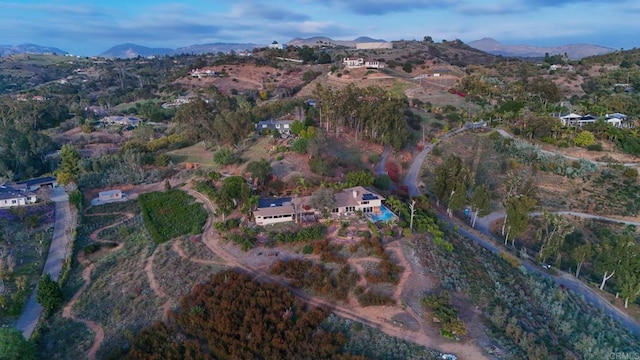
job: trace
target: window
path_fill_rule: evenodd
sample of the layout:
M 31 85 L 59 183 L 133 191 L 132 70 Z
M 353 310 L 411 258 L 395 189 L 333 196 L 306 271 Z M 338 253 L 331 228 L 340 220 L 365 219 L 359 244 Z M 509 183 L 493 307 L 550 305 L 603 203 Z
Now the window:
M 284 128 L 289 128 L 289 124 L 284 124 Z

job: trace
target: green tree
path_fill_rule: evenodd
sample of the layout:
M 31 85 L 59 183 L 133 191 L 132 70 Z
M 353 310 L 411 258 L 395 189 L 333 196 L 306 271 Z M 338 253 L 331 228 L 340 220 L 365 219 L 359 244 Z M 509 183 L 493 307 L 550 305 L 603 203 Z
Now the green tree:
M 586 243 L 575 248 L 574 249 L 571 254 L 571 258 L 576 262 L 576 270 L 575 275 L 578 279 L 583 263 L 592 259 L 594 254 L 594 250 L 590 242 L 586 242 Z
M 582 131 L 577 134 L 574 140 L 575 145 L 581 147 L 586 147 L 595 143 L 595 138 L 594 134 L 589 131 L 584 130 L 586 131 Z
M 374 177 L 369 171 L 365 170 L 359 171 L 353 171 L 346 174 L 345 183 L 345 187 L 365 186 L 369 186 L 373 185 L 374 181 Z
M 292 134 L 293 133 L 295 135 L 300 135 L 300 132 L 306 128 L 304 124 L 301 122 L 297 120 L 296 120 L 291 124 L 290 129 Z
M 37 302 L 47 311 L 51 311 L 58 307 L 62 303 L 63 299 L 63 295 L 60 286 L 57 282 L 52 280 L 50 275 L 51 274 L 47 273 L 40 279 L 37 286 L 36 297 Z
M 389 190 L 391 186 L 391 179 L 388 175 L 384 174 L 386 175 L 382 175 L 375 178 L 374 183 L 373 185 L 377 188 L 381 190 Z
M 80 154 L 74 146 L 69 144 L 62 145 L 60 152 L 61 162 L 59 167 L 57 171 L 58 182 L 63 185 L 66 185 L 77 180 L 77 176 L 79 175 L 80 171 Z
M 462 161 L 458 156 L 452 155 L 447 158 L 444 162 L 435 169 L 435 182 L 434 189 L 437 199 L 438 205 L 441 200 L 447 204 L 447 213 L 451 216 L 453 211 L 457 210 L 463 206 L 465 196 L 467 187 L 471 179 L 471 174 L 470 170 L 467 166 L 463 165 Z
M 527 228 L 529 221 L 529 214 L 535 207 L 537 203 L 536 199 L 527 195 L 521 194 L 519 195 L 513 196 L 507 199 L 506 214 L 505 225 L 506 223 L 507 232 L 505 238 L 505 245 L 507 244 L 510 235 L 512 240 L 512 245 L 514 247 L 515 239 L 521 236 Z
M 548 257 L 555 254 L 559 255 L 559 251 L 562 247 L 566 236 L 574 230 L 574 226 L 563 216 L 549 213 L 544 210 L 542 217 L 542 225 L 537 229 L 536 234 L 537 239 L 542 243 L 541 248 L 538 254 L 538 258 L 541 262 L 545 263 Z
M 474 228 L 478 216 L 487 216 L 490 212 L 490 194 L 489 189 L 487 185 L 478 185 L 474 190 L 470 200 L 471 209 L 473 213 L 472 218 L 472 228 Z
M 247 170 L 254 179 L 258 179 L 260 185 L 264 185 L 265 180 L 271 173 L 271 166 L 269 162 L 264 159 L 259 160 L 261 161 L 253 161 L 247 164 L 246 172 Z
M 214 153 L 213 158 L 214 162 L 221 165 L 229 165 L 235 163 L 237 159 L 234 153 L 230 149 L 226 148 L 223 148 Z
M 30 360 L 36 358 L 36 350 L 34 344 L 30 341 L 26 340 L 22 334 L 17 329 L 13 328 L 0 327 L 0 359 L 5 360 Z
M 291 146 L 291 150 L 297 153 L 302 154 L 306 153 L 307 151 L 308 144 L 308 140 L 304 138 L 300 138 L 295 140 Z
M 77 189 L 69 193 L 69 202 L 77 208 L 75 209 L 82 210 L 84 206 L 84 198 L 83 193 L 79 190 Z
M 312 207 L 322 211 L 323 213 L 328 214 L 335 208 L 336 202 L 333 190 L 330 188 L 322 187 L 312 194 L 311 203 Z

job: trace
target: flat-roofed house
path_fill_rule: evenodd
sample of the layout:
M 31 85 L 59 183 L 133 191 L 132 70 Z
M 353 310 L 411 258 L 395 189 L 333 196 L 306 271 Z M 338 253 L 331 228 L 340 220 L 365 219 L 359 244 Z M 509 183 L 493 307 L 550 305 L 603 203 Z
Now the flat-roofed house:
M 295 210 L 290 198 L 276 198 L 272 199 L 262 198 L 258 202 L 258 209 L 253 212 L 256 224 L 261 226 L 285 222 L 295 221 Z
M 123 195 L 121 191 L 122 190 L 116 189 L 115 190 L 111 190 L 99 192 L 99 196 L 98 199 L 103 202 L 113 201 L 115 200 L 119 200 L 123 198 Z

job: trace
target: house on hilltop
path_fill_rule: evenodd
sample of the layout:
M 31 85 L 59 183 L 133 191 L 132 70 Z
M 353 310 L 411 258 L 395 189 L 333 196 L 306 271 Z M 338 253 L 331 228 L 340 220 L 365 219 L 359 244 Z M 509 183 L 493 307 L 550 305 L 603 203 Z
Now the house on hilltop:
M 256 129 L 259 133 L 263 133 L 264 130 L 278 130 L 282 134 L 290 135 L 291 131 L 291 125 L 295 120 L 265 120 L 260 122 L 256 125 Z
M 286 222 L 305 220 L 321 216 L 322 211 L 313 207 L 312 202 L 312 196 L 307 196 L 303 197 L 293 198 L 288 197 L 280 198 L 261 198 L 258 203 L 258 209 L 253 212 L 254 218 L 257 225 L 267 225 Z M 349 188 L 334 194 L 335 206 L 331 211 L 332 215 L 343 216 L 350 215 L 356 212 L 361 212 L 365 214 L 380 212 L 384 198 L 380 195 L 361 186 Z

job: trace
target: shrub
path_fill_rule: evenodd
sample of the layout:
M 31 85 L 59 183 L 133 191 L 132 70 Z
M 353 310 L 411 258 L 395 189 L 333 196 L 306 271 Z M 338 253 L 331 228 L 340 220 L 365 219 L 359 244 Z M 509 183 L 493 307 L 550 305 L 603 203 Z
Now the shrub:
M 50 275 L 51 274 L 47 273 L 40 279 L 37 286 L 36 297 L 37 302 L 47 311 L 49 312 L 58 307 L 62 303 L 63 299 L 63 295 L 60 286 L 57 282 L 52 280 Z
M 380 293 L 369 290 L 369 291 L 359 296 L 358 297 L 358 302 L 361 306 L 365 307 L 370 306 L 389 306 L 396 305 L 395 300 L 388 296 Z
M 638 177 L 638 171 L 636 168 L 632 167 L 626 167 L 623 173 L 623 176 L 628 178 L 631 179 L 637 179 Z
M 229 165 L 234 163 L 237 161 L 237 157 L 235 155 L 230 149 L 227 148 L 223 148 L 213 154 L 213 159 L 216 164 L 225 165 Z
M 587 146 L 587 150 L 592 151 L 603 151 L 603 148 L 601 143 L 595 143 L 597 144 L 592 144 Z
M 291 150 L 295 152 L 300 154 L 304 154 L 307 153 L 308 141 L 307 139 L 300 138 L 293 142 L 291 146 Z
M 574 140 L 575 145 L 581 147 L 587 147 L 590 145 L 594 144 L 595 140 L 595 136 L 591 132 L 587 131 L 581 131 L 581 132 L 577 134 Z

